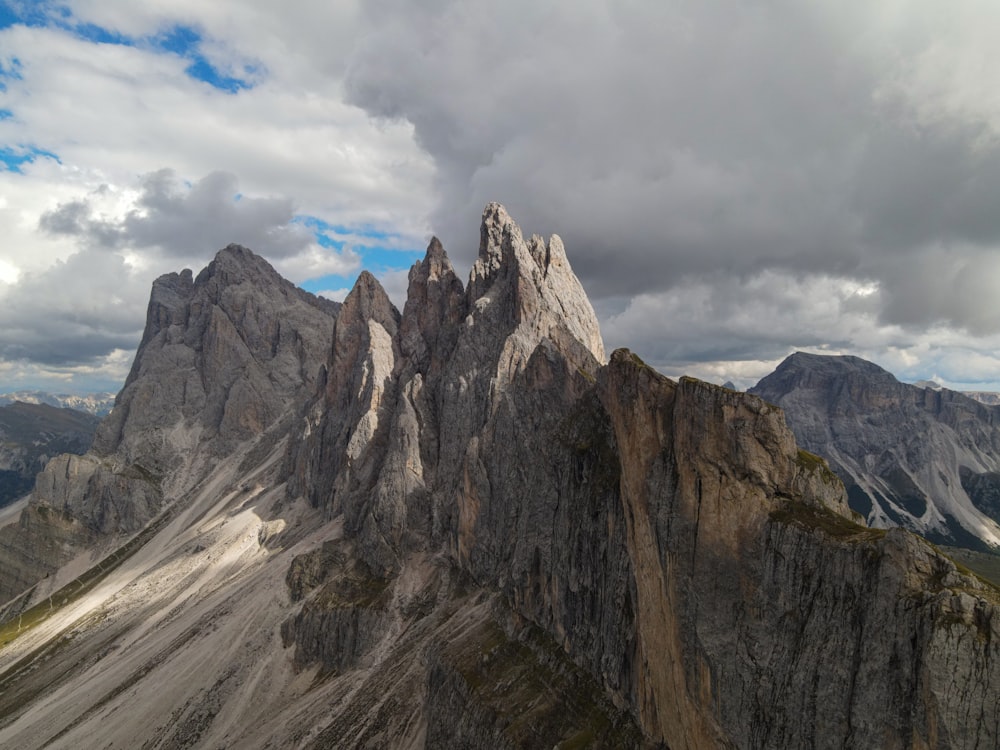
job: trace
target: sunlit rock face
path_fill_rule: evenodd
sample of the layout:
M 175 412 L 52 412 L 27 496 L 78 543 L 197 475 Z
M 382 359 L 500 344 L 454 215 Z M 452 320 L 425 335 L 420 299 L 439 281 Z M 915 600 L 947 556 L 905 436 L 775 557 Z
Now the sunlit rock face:
M 918 536 L 866 527 L 849 506 L 844 486 L 822 459 L 799 448 L 780 408 L 760 398 L 690 379 L 667 380 L 626 349 L 605 356 L 596 318 L 557 238 L 527 240 L 500 204 L 484 210 L 478 259 L 463 286 L 436 239 L 411 271 L 408 299 L 400 313 L 371 274 L 362 274 L 338 312 L 279 282 L 244 286 L 264 263 L 247 251 L 228 251 L 212 272 L 164 277 L 154 289 L 146 335 L 120 402 L 122 417 L 104 425 L 99 451 L 61 469 L 77 476 L 129 477 L 157 489 L 128 512 L 77 482 L 63 531 L 105 538 L 166 507 L 167 519 L 95 592 L 61 629 L 38 626 L 0 650 L 0 672 L 19 657 L 30 660 L 0 690 L 0 744 L 21 747 L 138 746 L 496 748 L 580 747 L 769 748 L 993 747 L 999 738 L 997 590 L 964 573 Z M 39 497 L 56 498 L 70 486 L 50 477 L 35 488 Z M 73 629 L 51 660 L 41 647 Z M 170 409 L 171 399 L 189 393 L 198 407 Z M 273 295 L 283 305 L 276 319 L 267 313 Z

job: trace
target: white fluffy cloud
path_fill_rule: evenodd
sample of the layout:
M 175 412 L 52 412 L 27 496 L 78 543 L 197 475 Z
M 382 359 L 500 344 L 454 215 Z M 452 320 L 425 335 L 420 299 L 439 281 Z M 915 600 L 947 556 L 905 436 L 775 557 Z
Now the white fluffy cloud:
M 409 250 L 424 244 L 432 162 L 413 143 L 411 125 L 374 121 L 363 110 L 343 102 L 337 71 L 345 48 L 331 55 L 329 42 L 340 41 L 354 12 L 349 6 L 326 5 L 305 16 L 276 11 L 270 4 L 82 3 L 21 5 L 25 21 L 0 29 L 0 146 L 12 168 L 0 172 L 0 221 L 5 228 L 0 269 L 1 355 L 9 364 L 0 379 L 49 378 L 56 363 L 78 387 L 116 387 L 122 373 L 108 358 L 120 348 L 133 350 L 141 331 L 150 282 L 160 273 L 189 266 L 197 270 L 222 246 L 237 241 L 265 255 L 284 275 L 299 283 L 311 278 L 356 274 L 371 231 L 391 232 L 393 241 Z M 233 92 L 214 87 L 189 68 L 200 59 L 219 75 L 244 78 L 250 86 Z M 336 249 L 322 243 L 302 216 L 338 227 Z M 186 50 L 164 42 L 171 34 L 187 34 Z
M 528 232 L 558 232 L 601 315 L 609 344 L 630 346 L 672 375 L 684 371 L 747 385 L 794 348 L 860 354 L 909 378 L 1000 385 L 996 346 L 1000 341 L 1000 216 L 992 201 L 1000 189 L 1000 96 L 994 87 L 1000 52 L 991 35 L 1000 7 L 989 0 L 890 2 L 642 3 L 601 0 L 496 3 L 479 0 L 336 2 L 70 0 L 19 5 L 25 20 L 0 30 L 0 148 L 20 170 L 0 172 L 0 220 L 6 231 L 0 266 L 0 314 L 16 322 L 0 346 L 49 367 L 60 356 L 95 368 L 141 329 L 144 299 L 154 273 L 206 262 L 217 247 L 236 240 L 260 250 L 295 281 L 336 275 L 326 288 L 339 291 L 373 242 L 411 250 L 438 233 L 461 272 L 474 258 L 479 212 L 488 200 L 501 200 Z M 54 296 L 56 283 L 67 284 L 48 317 L 81 325 L 70 343 L 26 295 Z M 83 316 L 88 299 L 106 297 L 117 283 L 121 305 Z M 379 272 L 398 298 L 408 258 Z

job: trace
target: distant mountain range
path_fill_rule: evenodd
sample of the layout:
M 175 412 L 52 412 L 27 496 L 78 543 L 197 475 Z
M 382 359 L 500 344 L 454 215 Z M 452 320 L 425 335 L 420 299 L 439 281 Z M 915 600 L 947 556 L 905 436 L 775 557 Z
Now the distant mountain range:
M 31 404 L 45 404 L 59 408 L 69 408 L 102 417 L 110 413 L 114 405 L 115 394 L 106 392 L 83 395 L 61 394 L 54 394 L 42 391 L 29 390 L 4 393 L 0 394 L 0 406 L 21 402 Z
M 967 394 L 949 390 L 935 383 L 905 384 L 874 363 L 853 356 L 824 356 L 796 352 L 748 392 L 780 406 L 800 446 L 826 459 L 846 486 L 852 508 L 863 515 L 870 525 L 884 528 L 901 525 L 939 543 L 995 551 L 1000 544 L 1000 408 Z
M 969 392 L 964 392 L 967 396 L 987 405 L 995 406 L 1000 405 L 1000 393 L 993 392 L 973 391 L 967 391 Z
M 987 391 L 959 391 L 964 395 L 974 399 L 982 403 L 993 406 L 1000 405 L 1000 393 Z M 933 390 L 948 390 L 941 384 L 933 380 L 921 380 L 914 383 L 915 386 L 922 388 L 929 388 Z

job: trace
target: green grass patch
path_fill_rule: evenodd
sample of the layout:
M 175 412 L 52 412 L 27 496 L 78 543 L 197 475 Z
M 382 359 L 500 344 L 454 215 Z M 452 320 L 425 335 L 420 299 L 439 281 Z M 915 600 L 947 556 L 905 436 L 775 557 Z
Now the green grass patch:
M 835 484 L 840 481 L 836 475 L 829 467 L 826 461 L 822 458 L 810 452 L 799 449 L 795 460 L 798 465 L 805 470 L 811 472 L 819 472 L 821 480 L 826 484 Z
M 130 540 L 84 573 L 32 607 L 0 624 L 0 649 L 21 635 L 43 622 L 60 609 L 74 602 L 92 590 L 113 571 L 145 545 L 169 520 L 171 513 L 166 511 L 152 521 L 149 525 Z M 39 512 L 45 511 L 45 506 L 39 506 Z M 60 512 L 49 508 L 48 512 L 59 513 Z
M 819 530 L 829 536 L 840 540 L 860 542 L 879 539 L 885 536 L 886 530 L 866 527 L 844 517 L 824 507 L 789 500 L 780 508 L 771 512 L 770 517 L 773 521 L 809 530 Z
M 953 561 L 960 572 L 964 574 L 974 576 L 996 589 L 1000 589 L 1000 555 L 981 552 L 964 548 L 943 546 L 937 546 L 938 550 Z

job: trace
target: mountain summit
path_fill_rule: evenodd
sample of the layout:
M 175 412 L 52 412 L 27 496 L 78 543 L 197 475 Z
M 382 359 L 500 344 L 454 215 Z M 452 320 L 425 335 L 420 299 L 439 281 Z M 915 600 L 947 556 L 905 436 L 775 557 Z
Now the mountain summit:
M 364 272 L 339 309 L 291 288 L 248 251 L 227 247 L 201 275 L 175 274 L 156 281 L 137 361 L 95 452 L 40 478 L 28 511 L 1 544 L 30 533 L 47 542 L 4 585 L 17 594 L 0 629 L 0 744 L 25 748 L 128 747 L 491 748 L 586 747 L 979 747 L 995 745 L 1000 733 L 1000 622 L 996 615 L 1000 592 L 971 576 L 912 533 L 867 528 L 848 507 L 844 487 L 821 459 L 798 448 L 781 410 L 756 397 L 690 379 L 668 380 L 625 349 L 606 357 L 595 317 L 557 237 L 526 239 L 501 205 L 485 208 L 478 259 L 463 286 L 437 239 L 410 272 L 407 303 L 398 312 L 374 277 Z M 52 572 L 32 589 L 28 573 Z

